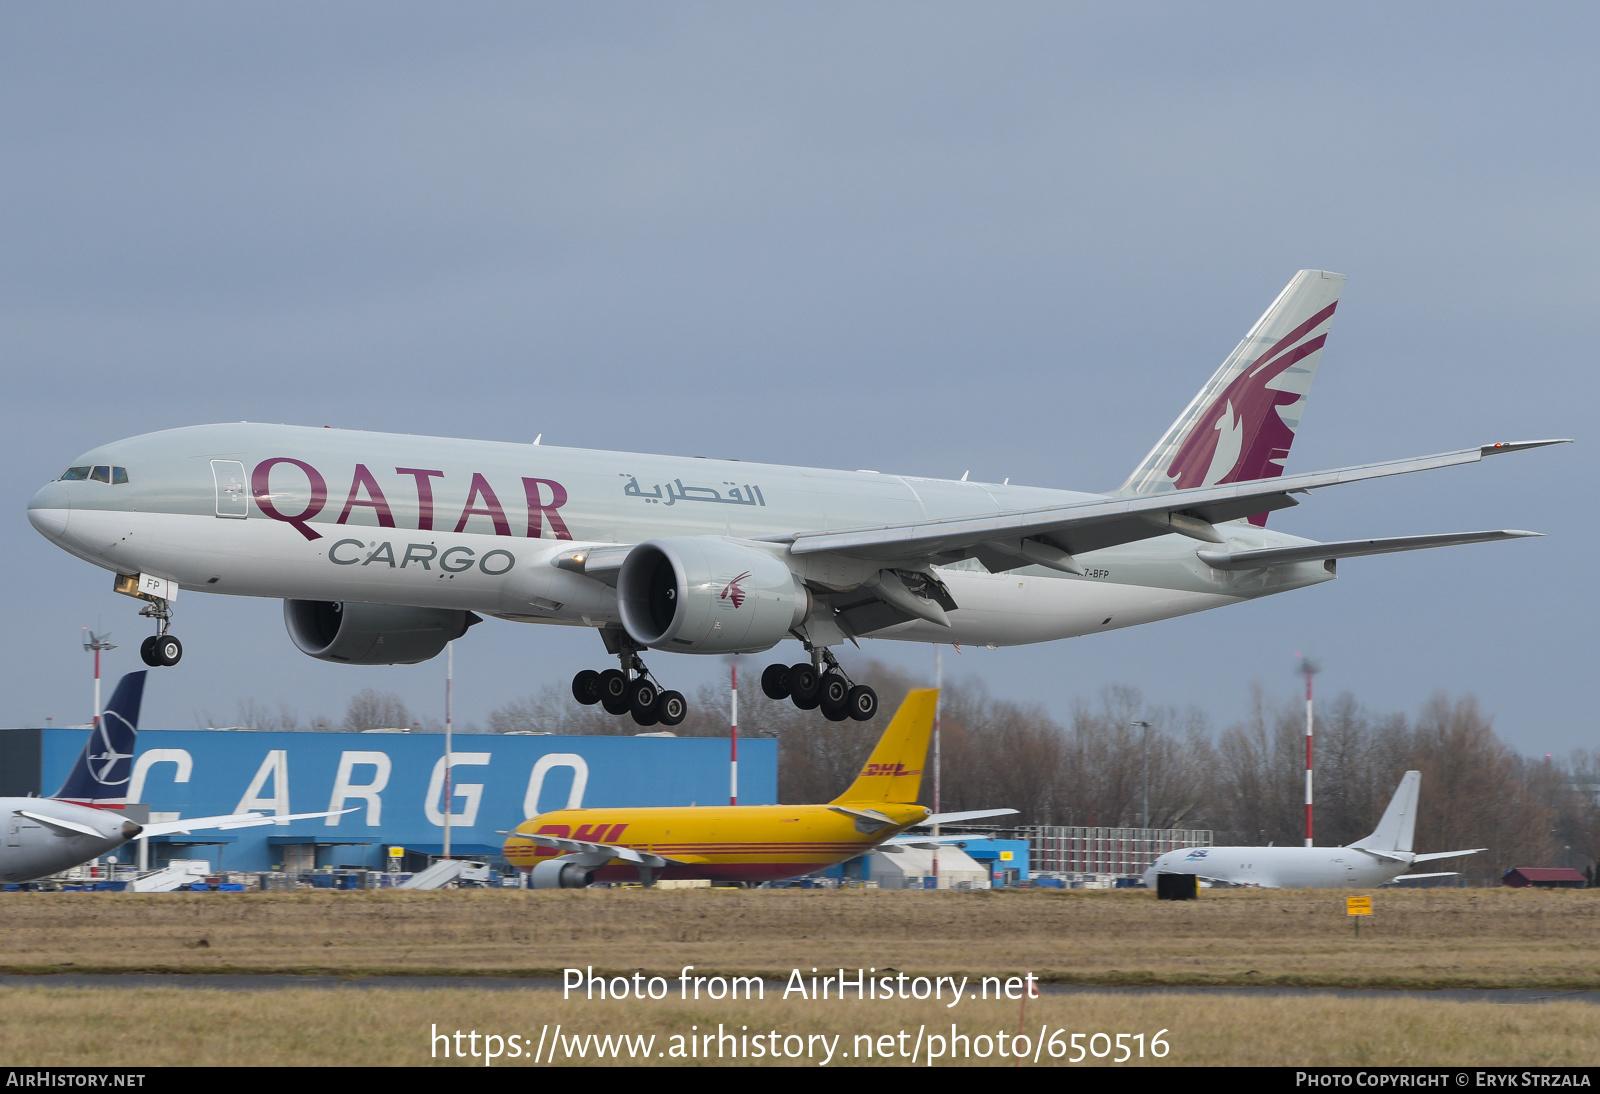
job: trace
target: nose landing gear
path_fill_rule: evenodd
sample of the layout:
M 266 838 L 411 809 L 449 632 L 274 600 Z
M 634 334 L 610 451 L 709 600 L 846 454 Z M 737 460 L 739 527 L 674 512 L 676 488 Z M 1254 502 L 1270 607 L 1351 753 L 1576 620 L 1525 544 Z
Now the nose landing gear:
M 154 599 L 139 611 L 141 616 L 152 618 L 157 621 L 157 633 L 143 640 L 140 647 L 141 658 L 149 667 L 168 667 L 176 665 L 182 659 L 183 649 L 180 640 L 168 633 L 171 621 L 170 601 L 162 599 Z
M 813 649 L 814 661 L 788 666 L 777 664 L 766 667 L 761 678 L 762 691 L 773 700 L 790 699 L 798 709 L 807 710 L 819 708 L 830 721 L 856 720 L 866 721 L 874 717 L 878 709 L 878 696 L 870 686 L 854 684 L 827 648 Z M 818 662 L 827 667 L 820 668 Z

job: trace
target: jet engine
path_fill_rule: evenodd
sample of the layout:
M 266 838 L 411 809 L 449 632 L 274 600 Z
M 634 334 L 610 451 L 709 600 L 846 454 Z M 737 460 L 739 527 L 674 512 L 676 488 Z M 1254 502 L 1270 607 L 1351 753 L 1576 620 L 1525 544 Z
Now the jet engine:
M 589 884 L 593 868 L 570 860 L 558 858 L 544 861 L 535 864 L 530 873 L 530 887 L 536 889 L 569 888 L 583 888 Z
M 293 641 L 302 652 L 324 661 L 360 665 L 414 664 L 436 657 L 450 641 L 461 637 L 470 626 L 482 621 L 480 617 L 469 611 L 355 603 L 284 600 L 285 623 Z
M 805 620 L 810 610 L 810 593 L 782 561 L 758 547 L 721 537 L 667 537 L 639 544 L 630 551 L 619 572 L 617 587 L 619 613 L 630 638 L 643 646 L 676 652 L 715 654 L 757 652 L 771 648 Z

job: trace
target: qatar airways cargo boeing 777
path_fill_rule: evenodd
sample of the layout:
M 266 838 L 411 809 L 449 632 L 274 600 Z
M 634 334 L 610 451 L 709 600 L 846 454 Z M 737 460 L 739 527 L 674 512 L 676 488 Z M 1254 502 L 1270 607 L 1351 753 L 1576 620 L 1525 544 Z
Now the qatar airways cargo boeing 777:
M 758 653 L 792 637 L 808 652 L 798 664 L 769 666 L 762 689 L 834 719 L 872 717 L 877 695 L 845 676 L 829 647 L 863 638 L 997 646 L 1057 640 L 1186 614 L 1332 580 L 1338 558 L 1534 535 L 1519 531 L 1484 531 L 1319 543 L 1266 529 L 1266 515 L 1321 487 L 1451 466 L 1555 441 L 1490 444 L 1442 454 L 1288 476 L 1283 472 L 1344 279 L 1315 269 L 1299 272 L 1122 486 L 1105 494 L 704 459 L 251 423 L 203 425 L 147 434 L 90 449 L 32 498 L 28 517 L 40 532 L 70 553 L 115 573 L 115 590 L 143 599 L 157 629 L 141 650 L 149 665 L 176 664 L 183 649 L 168 627 L 179 590 L 283 598 L 290 637 L 309 656 L 354 665 L 414 663 L 433 657 L 483 616 L 594 628 L 619 667 L 577 675 L 574 695 L 643 724 L 677 724 L 686 714 L 682 694 L 662 689 L 640 658 L 645 650 L 697 654 Z

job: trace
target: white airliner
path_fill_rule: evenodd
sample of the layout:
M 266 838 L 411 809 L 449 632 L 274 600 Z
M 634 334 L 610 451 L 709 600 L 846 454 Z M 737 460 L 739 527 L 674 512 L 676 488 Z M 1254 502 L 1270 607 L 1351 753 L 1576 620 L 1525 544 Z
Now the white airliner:
M 1269 846 L 1265 847 L 1217 847 L 1182 849 L 1161 855 L 1143 877 L 1147 887 L 1156 888 L 1159 873 L 1191 874 L 1213 884 L 1270 888 L 1373 888 L 1398 880 L 1453 876 L 1457 872 L 1413 873 L 1411 867 L 1421 863 L 1477 853 L 1484 848 L 1417 855 L 1412 852 L 1421 774 L 1415 770 L 1406 772 L 1373 834 L 1344 847 Z
M 1164 619 L 1333 580 L 1339 558 L 1535 535 L 1499 530 L 1318 543 L 1265 528 L 1267 515 L 1318 488 L 1468 463 L 1557 441 L 1481 445 L 1442 454 L 1291 475 L 1283 471 L 1345 278 L 1314 269 L 1299 272 L 1121 487 L 1102 493 L 702 459 L 249 423 L 190 426 L 109 443 L 84 453 L 32 498 L 28 517 L 39 531 L 70 553 L 115 573 L 115 589 L 143 599 L 158 628 L 141 649 L 147 665 L 176 664 L 183 648 L 168 626 L 178 590 L 282 598 L 290 637 L 309 656 L 352 665 L 414 663 L 433 657 L 483 616 L 596 629 L 618 667 L 577 674 L 574 696 L 645 725 L 683 720 L 683 695 L 662 689 L 639 657 L 644 650 L 697 654 L 755 653 L 795 638 L 808 654 L 800 663 L 767 667 L 762 689 L 835 719 L 872 717 L 878 697 L 843 674 L 829 647 L 866 638 L 998 646 L 1057 640 Z
M 337 815 L 329 812 L 279 816 L 254 812 L 230 815 L 161 821 L 142 825 L 125 817 L 126 795 L 135 752 L 136 730 L 146 673 L 140 671 L 124 676 L 94 726 L 89 739 L 59 791 L 52 798 L 0 797 L 0 823 L 4 828 L 4 839 L 0 846 L 0 880 L 9 883 L 34 881 L 109 854 L 132 839 L 204 829 L 233 829 Z

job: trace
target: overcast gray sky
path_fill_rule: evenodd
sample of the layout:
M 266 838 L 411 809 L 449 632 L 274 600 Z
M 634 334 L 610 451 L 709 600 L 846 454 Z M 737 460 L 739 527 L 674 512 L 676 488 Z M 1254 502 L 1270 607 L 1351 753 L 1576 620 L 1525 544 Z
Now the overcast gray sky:
M 1153 702 L 1201 705 L 1220 726 L 1245 714 L 1252 682 L 1291 697 L 1296 650 L 1324 661 L 1323 689 L 1409 712 L 1436 690 L 1477 693 L 1505 738 L 1529 754 L 1593 746 L 1596 577 L 1591 449 L 1597 387 L 1592 334 L 1600 276 L 1599 10 L 1592 5 L 537 4 L 9 5 L 0 8 L 0 299 L 5 401 L 0 527 L 11 621 L 0 638 L 2 725 L 83 722 L 90 711 L 83 625 L 113 631 L 108 676 L 139 667 L 137 605 L 27 525 L 26 499 L 81 451 L 110 439 L 183 424 L 243 419 L 691 454 L 1103 490 L 1118 484 L 1298 268 L 1327 267 L 1350 277 L 1290 462 L 1292 472 L 1530 437 L 1573 436 L 1580 444 L 1315 495 L 1272 525 L 1324 539 L 1514 526 L 1551 538 L 1346 562 L 1337 583 L 1192 617 L 1052 645 L 947 656 L 947 668 L 1060 715 L 1110 682 L 1138 685 Z M 350 693 L 368 686 L 401 692 L 419 714 L 440 714 L 443 665 L 356 669 L 314 662 L 291 647 L 277 602 L 188 594 L 177 604 L 184 663 L 153 678 L 145 724 L 190 728 L 198 709 L 230 722 L 242 696 L 340 717 Z M 595 635 L 488 621 L 457 646 L 461 719 L 605 661 Z M 686 691 L 724 669 L 721 661 L 657 655 L 657 673 Z M 877 641 L 867 653 L 932 676 L 932 649 Z

